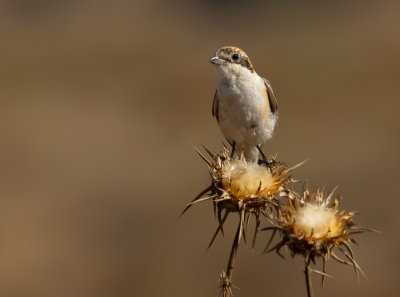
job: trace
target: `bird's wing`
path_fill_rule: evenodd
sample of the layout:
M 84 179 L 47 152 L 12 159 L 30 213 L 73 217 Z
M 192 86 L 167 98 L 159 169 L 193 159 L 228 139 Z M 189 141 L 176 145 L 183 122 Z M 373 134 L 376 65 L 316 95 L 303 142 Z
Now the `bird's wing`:
M 271 86 L 270 82 L 264 78 L 263 78 L 265 86 L 266 86 L 268 97 L 270 108 L 272 113 L 276 113 L 278 108 L 278 104 L 275 96 Z
M 216 117 L 218 123 L 219 117 L 219 101 L 217 91 L 216 89 L 215 93 L 212 106 L 212 114 L 215 118 Z

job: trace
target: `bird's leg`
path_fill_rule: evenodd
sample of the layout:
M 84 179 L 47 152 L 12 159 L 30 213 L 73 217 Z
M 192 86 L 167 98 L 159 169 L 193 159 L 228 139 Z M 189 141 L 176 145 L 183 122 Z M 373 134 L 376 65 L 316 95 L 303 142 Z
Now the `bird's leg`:
M 258 164 L 260 165 L 264 165 L 270 169 L 272 173 L 272 166 L 270 162 L 269 162 L 267 158 L 264 154 L 263 151 L 262 151 L 260 146 L 257 146 L 257 148 L 260 153 L 262 157 L 262 160 L 258 160 Z
M 232 159 L 234 156 L 236 143 L 234 140 L 231 145 L 232 147 L 232 149 L 230 157 Z

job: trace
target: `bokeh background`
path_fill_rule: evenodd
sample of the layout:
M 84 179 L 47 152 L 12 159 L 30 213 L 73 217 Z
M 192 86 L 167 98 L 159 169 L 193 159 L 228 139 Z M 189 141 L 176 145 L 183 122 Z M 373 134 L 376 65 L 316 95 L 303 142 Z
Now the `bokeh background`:
M 232 217 L 225 238 L 220 237 L 206 254 L 206 247 L 217 225 L 209 204 L 198 205 L 177 222 L 177 217 L 187 202 L 209 183 L 207 168 L 191 147 L 203 144 L 215 151 L 221 150 L 223 138 L 210 110 L 216 82 L 209 59 L 220 45 L 236 45 L 248 51 L 258 73 L 271 81 L 279 102 L 280 120 L 273 139 L 263 147 L 268 154 L 276 154 L 290 165 L 309 159 L 296 173 L 296 177 L 306 180 L 314 190 L 325 185 L 328 190 L 339 184 L 338 194 L 343 195 L 342 207 L 359 210 L 358 224 L 382 230 L 383 234 L 370 233 L 358 236 L 357 259 L 369 277 L 357 283 L 352 268 L 330 262 L 327 271 L 334 276 L 321 290 L 317 276 L 314 281 L 317 296 L 397 296 L 400 286 L 398 279 L 399 255 L 399 180 L 400 76 L 400 5 L 398 1 L 217 1 L 85 1 L 16 0 L 0 2 L 0 97 L 0 296 L 35 297 L 217 296 L 217 279 L 226 264 L 237 218 Z M 306 296 L 302 258 L 281 260 L 274 254 L 260 256 L 268 237 L 263 233 L 252 255 L 249 247 L 241 246 L 233 282 L 240 288 L 234 296 Z

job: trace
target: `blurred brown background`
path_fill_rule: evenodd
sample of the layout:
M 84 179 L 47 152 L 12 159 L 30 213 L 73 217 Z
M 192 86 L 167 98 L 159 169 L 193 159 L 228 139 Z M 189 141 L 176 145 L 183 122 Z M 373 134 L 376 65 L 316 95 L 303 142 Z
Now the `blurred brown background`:
M 219 150 L 223 138 L 210 110 L 216 82 L 209 59 L 221 45 L 236 45 L 248 51 L 258 73 L 271 81 L 280 104 L 280 120 L 273 139 L 263 147 L 268 154 L 276 154 L 290 165 L 310 159 L 295 175 L 307 180 L 313 189 L 324 186 L 330 189 L 339 184 L 338 193 L 344 197 L 341 207 L 360 210 L 357 223 L 382 230 L 383 234 L 370 233 L 358 236 L 357 258 L 369 278 L 357 284 L 352 268 L 330 262 L 327 272 L 335 276 L 320 290 L 318 277 L 313 278 L 317 296 L 395 296 L 398 292 L 399 242 L 399 150 L 400 6 L 398 1 L 335 1 L 331 3 L 278 1 L 133 1 L 84 1 L 16 0 L 0 2 L 0 99 L 0 296 L 26 297 L 217 296 L 217 278 L 225 267 L 234 231 L 230 230 L 225 238 L 219 238 L 207 254 L 205 249 L 217 225 L 209 204 L 198 205 L 177 222 L 177 217 L 184 205 L 209 183 L 206 166 L 194 152 L 191 143 Z M 274 254 L 260 256 L 267 239 L 262 233 L 254 254 L 242 245 L 233 282 L 242 289 L 235 291 L 235 296 L 302 296 L 306 294 L 300 258 L 282 260 Z M 236 217 L 227 222 L 234 229 Z

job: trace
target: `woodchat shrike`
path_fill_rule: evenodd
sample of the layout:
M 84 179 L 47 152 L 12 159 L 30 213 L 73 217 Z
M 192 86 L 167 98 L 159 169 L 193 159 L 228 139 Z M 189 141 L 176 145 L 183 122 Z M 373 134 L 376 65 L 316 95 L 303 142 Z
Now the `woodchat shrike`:
M 222 132 L 232 147 L 232 157 L 235 151 L 239 155 L 243 153 L 246 161 L 256 162 L 260 151 L 264 160 L 266 159 L 261 150 L 261 146 L 272 137 L 273 131 L 278 118 L 277 113 L 277 102 L 269 81 L 259 76 L 255 71 L 250 59 L 244 51 L 236 47 L 230 46 L 225 46 L 216 51 L 216 55 L 209 60 L 214 66 L 218 82 L 212 106 L 212 113 L 216 118 Z

